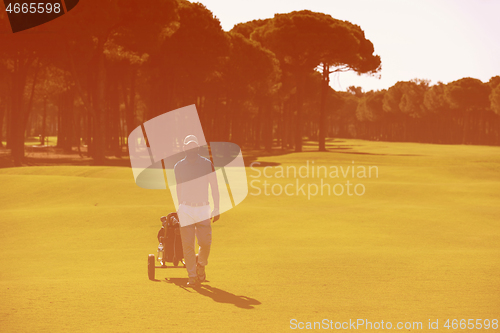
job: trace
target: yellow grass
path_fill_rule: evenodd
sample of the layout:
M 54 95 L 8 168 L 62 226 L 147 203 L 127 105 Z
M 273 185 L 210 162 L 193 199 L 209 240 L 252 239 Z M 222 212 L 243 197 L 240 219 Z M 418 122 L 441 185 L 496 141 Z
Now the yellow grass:
M 0 238 L 0 332 L 273 332 L 290 331 L 290 321 L 311 322 L 327 319 L 336 322 L 363 319 L 373 322 L 423 322 L 422 332 L 428 331 L 428 320 L 439 319 L 440 331 L 458 331 L 443 328 L 446 319 L 500 319 L 500 147 L 450 146 L 373 142 L 351 140 L 336 143 L 334 152 L 291 154 L 259 159 L 261 166 L 272 165 L 267 171 L 273 178 L 254 178 L 258 173 L 255 169 L 247 168 L 248 181 L 255 181 L 245 201 L 224 215 L 213 227 L 214 238 L 205 287 L 195 290 L 184 288 L 186 273 L 184 269 L 156 270 L 157 283 L 147 279 L 147 254 L 156 252 L 156 233 L 160 226 L 159 217 L 174 210 L 168 191 L 145 190 L 135 186 L 130 168 L 106 167 L 34 167 L 1 169 Z M 265 180 L 276 190 L 298 180 L 274 177 L 279 166 L 300 168 L 308 162 L 318 166 L 378 166 L 378 178 L 322 179 L 331 184 L 362 183 L 366 190 L 363 196 L 307 195 L 254 195 Z M 320 178 L 298 178 L 302 184 L 319 184 Z

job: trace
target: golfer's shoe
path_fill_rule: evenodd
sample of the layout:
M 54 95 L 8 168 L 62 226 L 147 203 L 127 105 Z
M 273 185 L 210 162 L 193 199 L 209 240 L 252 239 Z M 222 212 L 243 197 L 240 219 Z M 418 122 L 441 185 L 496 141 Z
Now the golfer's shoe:
M 197 277 L 190 277 L 187 283 L 187 286 L 190 287 L 195 287 L 199 286 L 199 281 Z
M 197 266 L 197 277 L 199 282 L 204 282 L 206 279 L 205 266 L 203 266 L 198 263 Z

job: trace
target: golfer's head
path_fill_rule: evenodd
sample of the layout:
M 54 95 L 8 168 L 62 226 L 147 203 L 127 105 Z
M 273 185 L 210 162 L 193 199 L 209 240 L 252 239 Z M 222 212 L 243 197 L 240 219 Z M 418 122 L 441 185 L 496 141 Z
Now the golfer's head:
M 185 151 L 187 159 L 192 159 L 197 157 L 199 149 L 199 145 L 196 136 L 193 135 L 189 135 L 185 137 L 184 141 L 183 150 Z

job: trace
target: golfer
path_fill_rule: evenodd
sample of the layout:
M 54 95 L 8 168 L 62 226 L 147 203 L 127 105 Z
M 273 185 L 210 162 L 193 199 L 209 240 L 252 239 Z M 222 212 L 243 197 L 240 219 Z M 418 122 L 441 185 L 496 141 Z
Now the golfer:
M 189 135 L 184 139 L 183 146 L 185 157 L 174 165 L 174 171 L 177 185 L 178 209 L 178 214 L 181 225 L 180 231 L 185 261 L 189 279 L 188 286 L 194 287 L 206 279 L 205 267 L 208 263 L 208 258 L 210 251 L 212 237 L 211 236 L 211 217 L 215 223 L 219 218 L 219 192 L 214 167 L 210 160 L 199 155 L 199 146 L 197 138 L 193 135 Z M 210 185 L 214 205 L 214 209 L 211 213 L 211 208 L 208 201 L 209 185 Z M 197 256 L 195 252 L 195 234 L 198 241 L 199 249 Z

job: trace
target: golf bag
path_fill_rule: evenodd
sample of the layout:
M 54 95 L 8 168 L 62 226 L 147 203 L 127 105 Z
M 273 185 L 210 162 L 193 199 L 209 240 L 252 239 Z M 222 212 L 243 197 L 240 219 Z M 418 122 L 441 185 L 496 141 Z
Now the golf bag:
M 167 262 L 171 262 L 174 266 L 178 266 L 179 261 L 183 263 L 183 251 L 182 242 L 180 234 L 180 226 L 179 219 L 177 213 L 170 213 L 166 218 L 166 222 L 159 231 L 157 237 L 160 244 L 158 251 L 158 261 L 162 262 L 163 266 Z

